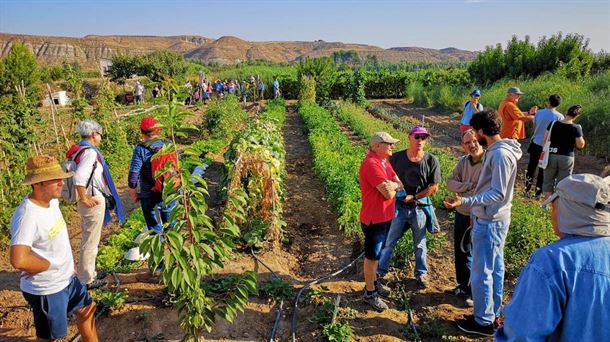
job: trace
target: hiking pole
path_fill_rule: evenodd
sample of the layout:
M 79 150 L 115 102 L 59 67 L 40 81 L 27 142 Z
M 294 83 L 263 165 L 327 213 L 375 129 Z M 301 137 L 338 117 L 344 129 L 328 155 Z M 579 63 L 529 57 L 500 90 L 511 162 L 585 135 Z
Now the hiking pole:
M 345 270 L 350 267 L 363 257 L 365 253 L 363 251 L 357 258 L 353 260 L 342 268 L 332 273 L 319 278 L 312 281 L 301 288 L 298 293 L 295 299 L 293 306 L 293 312 L 291 325 L 292 341 L 296 342 L 297 317 L 298 304 L 303 291 L 316 284 L 331 277 L 335 276 L 339 274 Z

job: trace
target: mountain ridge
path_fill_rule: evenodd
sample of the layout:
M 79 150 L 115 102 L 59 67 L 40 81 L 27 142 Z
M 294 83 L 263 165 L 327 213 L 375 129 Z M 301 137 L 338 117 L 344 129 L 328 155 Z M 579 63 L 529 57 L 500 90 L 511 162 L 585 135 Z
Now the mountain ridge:
M 396 62 L 404 61 L 415 62 L 451 62 L 468 61 L 476 58 L 477 52 L 462 50 L 452 47 L 438 50 L 418 47 L 394 47 L 386 49 L 373 45 L 337 42 L 328 42 L 323 40 L 307 41 L 247 41 L 235 36 L 227 35 L 215 39 L 196 35 L 155 36 L 151 35 L 87 35 L 83 37 L 67 37 L 0 33 L 0 57 L 6 57 L 14 41 L 22 41 L 28 46 L 41 62 L 52 65 L 64 62 L 78 62 L 87 67 L 96 67 L 101 59 L 110 59 L 116 55 L 123 54 L 143 55 L 160 50 L 170 50 L 181 54 L 190 59 L 197 59 L 207 63 L 233 64 L 246 61 L 259 60 L 290 63 L 302 58 L 330 56 L 335 52 L 352 50 L 357 52 L 360 58 L 374 56 L 381 61 Z

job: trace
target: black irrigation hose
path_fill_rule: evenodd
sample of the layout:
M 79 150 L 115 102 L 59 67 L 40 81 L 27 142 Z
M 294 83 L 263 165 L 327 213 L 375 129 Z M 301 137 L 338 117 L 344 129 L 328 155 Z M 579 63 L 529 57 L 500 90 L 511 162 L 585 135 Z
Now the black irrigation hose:
M 269 341 L 272 342 L 274 341 L 281 315 L 282 309 L 283 311 L 284 300 L 282 299 L 277 309 L 276 310 L 276 314 L 275 319 Z M 253 248 L 251 246 L 250 251 L 253 257 L 266 268 L 267 268 L 276 279 L 281 279 L 274 271 L 257 256 L 254 252 Z
M 303 291 L 316 284 L 331 277 L 335 276 L 339 274 L 345 270 L 350 267 L 364 256 L 365 252 L 362 252 L 357 258 L 353 260 L 342 268 L 334 272 L 314 280 L 302 287 L 299 291 L 295 299 L 293 306 L 293 312 L 291 325 L 292 341 L 295 342 L 296 340 L 297 320 L 297 316 L 298 304 Z
M 404 289 L 401 289 L 402 294 L 404 298 L 408 317 L 408 321 L 407 323 L 409 327 L 413 330 L 414 336 L 415 341 L 418 342 L 422 340 L 419 336 L 416 326 L 414 322 L 413 313 L 409 300 Z

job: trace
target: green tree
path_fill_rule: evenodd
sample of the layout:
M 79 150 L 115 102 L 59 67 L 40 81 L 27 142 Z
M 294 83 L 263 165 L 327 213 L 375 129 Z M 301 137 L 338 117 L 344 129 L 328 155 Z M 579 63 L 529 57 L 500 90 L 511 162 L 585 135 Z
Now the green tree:
M 140 56 L 124 55 L 117 55 L 112 58 L 112 64 L 109 69 L 108 72 L 111 80 L 120 84 L 124 84 L 126 79 L 129 79 L 131 76 L 139 73 L 142 65 L 142 59 Z
M 40 80 L 40 72 L 37 63 L 36 58 L 29 48 L 20 41 L 16 41 L 11 45 L 11 50 L 6 58 L 0 64 L 0 95 L 17 94 L 15 87 L 24 85 L 27 93 L 27 97 L 37 100 L 39 96 L 39 91 L 38 87 Z
M 150 79 L 156 82 L 160 82 L 163 81 L 164 77 L 168 76 L 174 79 L 182 80 L 184 79 L 189 68 L 188 64 L 182 55 L 176 52 L 167 50 L 161 50 L 148 55 L 143 59 L 141 67 L 139 70 L 138 74 L 147 76 Z
M 318 101 L 323 101 L 330 98 L 330 92 L 331 88 L 335 82 L 337 75 L 333 61 L 330 57 L 324 57 L 320 58 L 307 58 L 300 60 L 297 72 L 298 79 L 302 79 L 303 76 L 310 77 L 316 81 L 316 97 Z

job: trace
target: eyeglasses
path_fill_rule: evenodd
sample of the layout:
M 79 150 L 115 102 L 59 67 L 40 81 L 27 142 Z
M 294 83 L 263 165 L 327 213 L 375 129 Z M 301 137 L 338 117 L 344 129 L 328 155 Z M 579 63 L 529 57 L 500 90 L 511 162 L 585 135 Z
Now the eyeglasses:
M 98 132 L 95 132 L 96 134 L 100 136 L 100 138 L 103 137 L 103 134 Z
M 382 144 L 393 146 L 394 144 L 395 143 L 383 142 L 379 142 Z
M 428 135 L 424 134 L 415 134 L 414 137 L 416 140 L 426 140 L 428 137 Z

